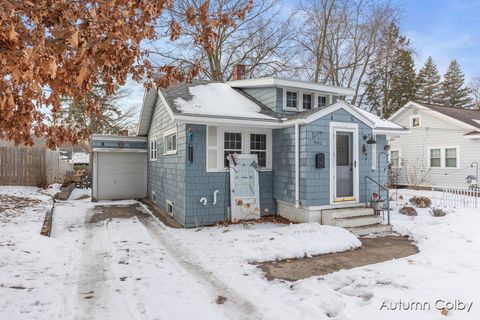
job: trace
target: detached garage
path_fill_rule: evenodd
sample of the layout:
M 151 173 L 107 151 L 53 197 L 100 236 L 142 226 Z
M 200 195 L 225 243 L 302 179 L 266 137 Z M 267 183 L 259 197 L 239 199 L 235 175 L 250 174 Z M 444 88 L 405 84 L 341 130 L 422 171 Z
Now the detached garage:
M 143 137 L 130 136 L 93 135 L 91 144 L 93 156 L 92 189 L 92 201 L 105 200 L 115 200 L 141 198 L 146 197 L 147 179 L 147 138 Z

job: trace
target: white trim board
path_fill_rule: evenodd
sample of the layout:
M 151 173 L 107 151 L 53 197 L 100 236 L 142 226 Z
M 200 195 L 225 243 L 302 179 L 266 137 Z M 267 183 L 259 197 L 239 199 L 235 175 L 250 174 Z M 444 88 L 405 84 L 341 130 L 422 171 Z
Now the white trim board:
M 336 154 L 335 150 L 336 144 L 335 133 L 338 131 L 352 132 L 353 134 L 352 140 L 353 146 L 352 155 L 353 153 L 353 161 L 357 164 L 354 166 L 353 183 L 353 193 L 354 201 L 343 201 L 340 203 L 347 203 L 355 204 L 359 202 L 359 146 L 358 133 L 359 131 L 358 124 L 354 123 L 330 122 L 330 198 L 330 204 L 333 205 L 341 202 L 335 202 L 336 186 L 336 180 L 335 173 L 336 163 Z

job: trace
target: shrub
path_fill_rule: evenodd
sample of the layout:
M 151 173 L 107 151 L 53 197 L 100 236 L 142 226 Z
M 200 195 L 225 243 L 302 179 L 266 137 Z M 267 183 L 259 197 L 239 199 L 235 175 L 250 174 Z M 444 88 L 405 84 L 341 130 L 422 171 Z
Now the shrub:
M 446 215 L 447 213 L 447 211 L 443 209 L 439 208 L 433 208 L 429 210 L 431 211 L 430 212 L 432 216 L 438 217 L 442 217 Z
M 427 208 L 431 206 L 431 201 L 428 197 L 418 196 L 420 197 L 415 196 L 411 198 L 410 197 L 409 202 L 419 208 Z
M 409 216 L 416 216 L 418 215 L 416 209 L 412 207 L 406 206 L 404 207 L 402 207 L 399 211 L 399 213 Z

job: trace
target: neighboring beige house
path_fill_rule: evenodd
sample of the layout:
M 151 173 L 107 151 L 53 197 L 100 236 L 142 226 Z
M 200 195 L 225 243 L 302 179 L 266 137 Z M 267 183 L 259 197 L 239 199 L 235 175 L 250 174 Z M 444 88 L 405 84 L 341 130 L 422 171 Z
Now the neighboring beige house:
M 480 163 L 480 111 L 463 109 L 437 105 L 413 102 L 409 102 L 388 119 L 411 130 L 409 134 L 390 139 L 390 161 L 392 169 L 392 179 L 401 185 L 436 186 L 467 186 L 466 177 L 470 175 L 476 176 L 476 166 L 474 161 Z

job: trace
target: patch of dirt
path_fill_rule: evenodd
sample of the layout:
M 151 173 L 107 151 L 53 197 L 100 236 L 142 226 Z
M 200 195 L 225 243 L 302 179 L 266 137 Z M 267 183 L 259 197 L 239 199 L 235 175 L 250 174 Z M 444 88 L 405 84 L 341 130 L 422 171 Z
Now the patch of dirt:
M 418 249 L 414 243 L 406 237 L 396 236 L 386 236 L 374 238 L 360 238 L 363 246 L 357 249 L 339 253 L 328 254 L 305 258 L 265 262 L 258 265 L 261 270 L 265 272 L 268 280 L 279 279 L 290 281 L 294 281 L 314 276 L 320 276 L 344 269 L 349 269 L 391 260 L 408 256 L 418 253 Z
M 88 222 L 91 223 L 96 223 L 101 221 L 110 219 L 115 218 L 129 218 L 143 216 L 149 217 L 150 215 L 144 212 L 140 204 L 136 203 L 137 204 L 125 205 L 98 205 L 94 207 L 94 213 Z
M 44 202 L 38 199 L 11 195 L 6 195 L 2 194 L 0 197 L 0 222 L 4 223 L 10 221 L 10 219 L 22 214 L 23 210 L 28 207 L 32 207 L 37 205 L 44 204 Z
M 214 224 L 214 226 L 224 226 L 240 224 L 246 225 L 261 224 L 284 224 L 288 225 L 291 224 L 295 224 L 295 222 L 293 222 L 285 218 L 278 215 L 266 215 L 268 216 L 263 216 L 258 219 L 253 219 L 239 220 L 234 222 L 232 221 L 224 221 Z
M 82 200 L 90 198 L 90 196 L 88 195 L 83 195 L 79 197 L 73 200 Z
M 216 300 L 216 302 L 215 300 L 216 304 L 224 304 L 227 300 L 227 298 L 223 296 L 219 295 Z

